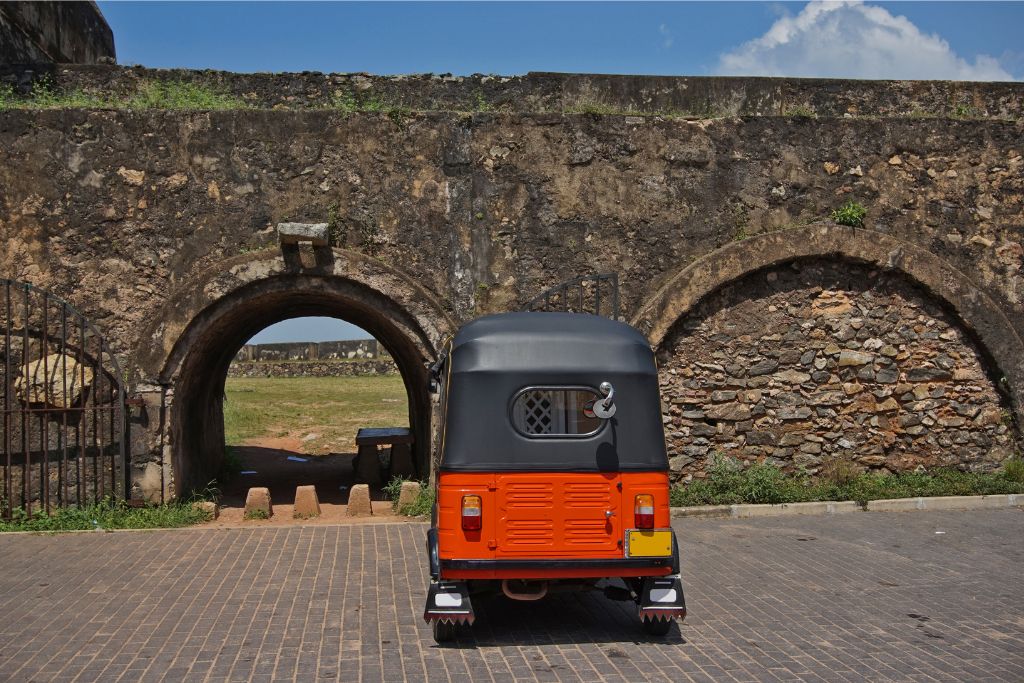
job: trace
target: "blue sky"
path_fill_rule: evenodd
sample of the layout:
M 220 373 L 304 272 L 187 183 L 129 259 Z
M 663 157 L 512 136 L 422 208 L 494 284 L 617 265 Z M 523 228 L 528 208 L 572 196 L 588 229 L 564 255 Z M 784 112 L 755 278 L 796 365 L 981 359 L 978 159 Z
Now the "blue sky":
M 99 2 L 114 32 L 119 63 L 249 72 L 274 71 L 371 72 L 381 74 L 424 73 L 491 73 L 512 75 L 535 71 L 688 75 L 749 75 L 866 78 L 931 78 L 961 80 L 1024 80 L 1024 2 L 683 2 L 436 3 L 226 2 Z M 306 340 L 315 341 L 369 336 L 357 328 L 339 321 L 306 318 L 283 322 L 256 335 L 254 342 Z
M 770 66 L 782 75 L 971 78 L 996 81 L 1001 72 L 1016 80 L 1024 77 L 1024 2 L 790 3 L 668 3 L 502 3 L 455 3 L 99 2 L 115 33 L 119 62 L 157 67 L 213 68 L 240 71 L 363 71 L 385 74 L 434 72 L 522 74 L 531 70 L 693 75 L 753 72 Z M 748 45 L 765 37 L 774 28 L 788 38 L 781 44 Z M 984 66 L 992 59 L 992 68 L 976 68 L 980 55 Z M 931 71 L 916 63 L 924 58 L 931 66 Z M 959 59 L 968 68 L 956 69 Z

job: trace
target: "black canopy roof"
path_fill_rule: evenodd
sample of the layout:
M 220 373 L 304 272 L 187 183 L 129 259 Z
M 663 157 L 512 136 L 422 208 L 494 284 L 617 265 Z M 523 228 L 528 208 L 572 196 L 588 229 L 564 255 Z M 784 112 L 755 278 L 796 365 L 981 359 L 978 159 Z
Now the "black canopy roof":
M 454 471 L 658 471 L 667 469 L 655 357 L 645 337 L 627 324 L 588 314 L 532 312 L 492 315 L 469 322 L 455 335 L 449 350 L 446 418 L 441 470 Z M 514 429 L 511 418 L 512 401 L 521 390 L 533 387 L 588 387 L 596 392 L 604 380 L 613 383 L 617 413 L 592 437 L 531 438 Z

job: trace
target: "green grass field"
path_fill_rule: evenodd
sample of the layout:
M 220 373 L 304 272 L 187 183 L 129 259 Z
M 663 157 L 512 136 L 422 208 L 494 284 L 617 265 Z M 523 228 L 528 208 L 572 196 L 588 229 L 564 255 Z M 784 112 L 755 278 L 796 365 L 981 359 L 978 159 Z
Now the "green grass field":
M 360 427 L 383 427 L 408 426 L 407 397 L 402 378 L 398 375 L 383 376 L 307 378 L 227 378 L 224 408 L 226 445 L 240 445 L 248 441 L 262 439 L 292 438 L 300 440 L 302 452 L 309 454 L 355 452 L 355 434 Z

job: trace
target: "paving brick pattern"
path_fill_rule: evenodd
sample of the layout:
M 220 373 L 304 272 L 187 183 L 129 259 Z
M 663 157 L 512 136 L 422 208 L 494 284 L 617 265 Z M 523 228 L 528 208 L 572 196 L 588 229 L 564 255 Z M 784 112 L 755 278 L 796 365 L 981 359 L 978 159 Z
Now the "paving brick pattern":
M 678 520 L 690 618 L 664 640 L 644 637 L 629 606 L 594 594 L 557 594 L 539 603 L 514 603 L 501 597 L 478 602 L 478 625 L 451 647 L 436 647 L 421 616 L 426 581 L 421 524 L 395 524 L 1 537 L 0 547 L 0 679 L 16 681 L 313 681 L 317 680 L 594 681 L 844 681 L 1024 680 L 1024 581 L 1024 512 L 1017 510 L 934 513 L 868 513 L 843 516 L 744 520 Z

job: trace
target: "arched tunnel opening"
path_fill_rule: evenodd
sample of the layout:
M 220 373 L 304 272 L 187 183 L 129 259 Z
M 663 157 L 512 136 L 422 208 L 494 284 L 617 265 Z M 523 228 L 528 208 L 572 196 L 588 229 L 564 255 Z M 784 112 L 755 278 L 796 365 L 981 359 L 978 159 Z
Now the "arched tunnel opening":
M 433 354 L 431 345 L 410 314 L 388 297 L 364 285 L 334 276 L 287 275 L 254 282 L 214 302 L 193 320 L 176 346 L 178 365 L 173 354 L 166 382 L 173 387 L 170 433 L 175 494 L 180 497 L 209 487 L 223 471 L 226 455 L 224 420 L 224 400 L 229 367 L 242 346 L 259 331 L 282 320 L 311 316 L 339 318 L 367 331 L 387 350 L 398 369 L 406 395 L 415 477 L 426 478 L 429 474 L 431 400 L 427 388 L 426 363 Z

